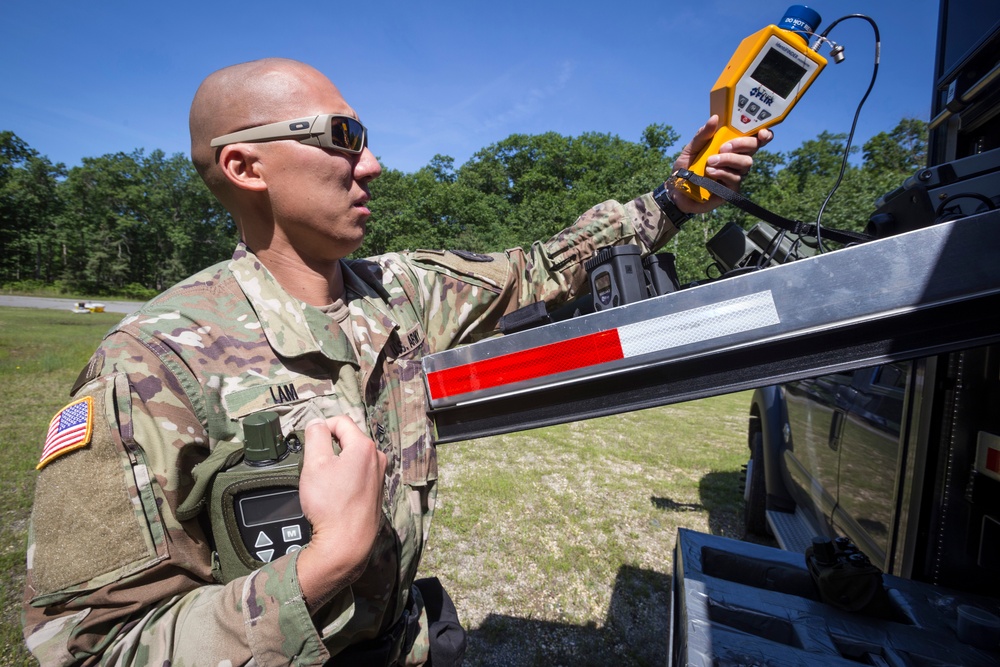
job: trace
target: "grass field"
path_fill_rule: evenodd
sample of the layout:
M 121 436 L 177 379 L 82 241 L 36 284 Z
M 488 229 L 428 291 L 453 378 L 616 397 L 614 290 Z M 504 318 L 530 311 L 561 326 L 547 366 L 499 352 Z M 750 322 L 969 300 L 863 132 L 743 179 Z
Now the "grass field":
M 734 537 L 741 537 L 742 498 L 739 493 L 739 470 L 746 459 L 745 416 L 750 397 L 743 393 L 583 422 L 441 446 L 439 508 L 420 576 L 439 576 L 455 600 L 461 619 L 471 633 L 466 665 L 649 665 L 665 663 L 672 547 L 678 526 Z M 52 414 L 68 402 L 68 390 L 103 334 L 121 316 L 112 314 L 79 315 L 54 311 L 0 308 L 0 376 L 5 404 L 0 412 L 0 666 L 33 664 L 22 647 L 19 617 L 25 542 L 40 443 Z
M 103 335 L 122 316 L 114 314 L 76 314 L 65 311 L 0 308 L 0 383 L 3 387 L 3 407 L 0 411 L 0 666 L 31 664 L 22 646 L 19 615 L 23 580 L 25 542 L 35 479 L 34 467 L 38 460 L 42 440 L 52 415 L 69 401 L 69 389 Z

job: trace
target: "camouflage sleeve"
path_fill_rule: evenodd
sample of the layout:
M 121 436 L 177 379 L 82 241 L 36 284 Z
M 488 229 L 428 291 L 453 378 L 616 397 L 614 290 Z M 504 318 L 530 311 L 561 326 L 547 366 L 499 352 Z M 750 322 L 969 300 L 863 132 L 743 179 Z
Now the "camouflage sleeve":
M 252 574 L 221 586 L 212 579 L 211 549 L 198 520 L 179 521 L 174 512 L 191 487 L 190 468 L 208 454 L 207 434 L 198 413 L 206 410 L 189 400 L 191 376 L 123 333 L 110 336 L 89 367 L 93 378 L 74 394 L 90 404 L 89 437 L 83 446 L 46 463 L 39 473 L 29 539 L 27 580 L 23 611 L 24 635 L 28 647 L 42 665 L 113 664 L 236 665 L 255 659 L 258 664 L 320 665 L 329 657 L 302 599 L 295 568 L 296 555 L 283 556 Z
M 585 212 L 575 223 L 544 242 L 537 242 L 527 249 L 517 248 L 498 253 L 483 255 L 458 251 L 417 251 L 406 254 L 404 262 L 412 269 L 425 319 L 424 325 L 432 350 L 440 350 L 494 334 L 500 317 L 537 301 L 545 301 L 550 310 L 588 291 L 585 263 L 600 248 L 613 245 L 638 244 L 644 256 L 653 253 L 678 231 L 656 205 L 650 193 L 624 204 L 613 201 L 604 202 Z

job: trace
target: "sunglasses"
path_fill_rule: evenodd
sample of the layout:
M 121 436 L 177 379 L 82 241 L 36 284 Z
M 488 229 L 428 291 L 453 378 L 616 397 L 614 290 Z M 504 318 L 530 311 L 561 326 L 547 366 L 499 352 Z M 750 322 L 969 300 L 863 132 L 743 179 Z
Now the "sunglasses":
M 334 114 L 322 114 L 320 115 L 273 123 L 241 130 L 212 139 L 210 146 L 219 147 L 242 142 L 262 142 L 291 139 L 310 145 L 332 149 L 352 154 L 360 154 L 367 146 L 367 131 L 360 121 L 352 117 Z

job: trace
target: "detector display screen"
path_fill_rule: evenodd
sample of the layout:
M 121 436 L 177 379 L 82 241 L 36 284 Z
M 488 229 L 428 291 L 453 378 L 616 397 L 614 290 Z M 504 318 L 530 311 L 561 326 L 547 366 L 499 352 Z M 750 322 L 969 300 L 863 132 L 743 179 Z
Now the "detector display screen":
M 782 54 L 776 48 L 771 48 L 763 57 L 750 76 L 756 81 L 777 95 L 786 99 L 808 72 L 806 68 L 790 58 Z

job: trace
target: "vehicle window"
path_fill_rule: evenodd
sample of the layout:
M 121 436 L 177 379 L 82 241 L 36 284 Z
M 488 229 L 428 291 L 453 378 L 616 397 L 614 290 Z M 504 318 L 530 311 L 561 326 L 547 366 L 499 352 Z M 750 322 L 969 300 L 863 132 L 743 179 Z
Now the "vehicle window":
M 907 370 L 905 366 L 901 364 L 890 364 L 879 367 L 873 382 L 874 385 L 893 389 L 905 389 L 907 374 Z

